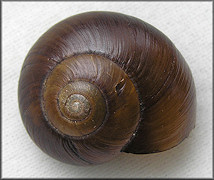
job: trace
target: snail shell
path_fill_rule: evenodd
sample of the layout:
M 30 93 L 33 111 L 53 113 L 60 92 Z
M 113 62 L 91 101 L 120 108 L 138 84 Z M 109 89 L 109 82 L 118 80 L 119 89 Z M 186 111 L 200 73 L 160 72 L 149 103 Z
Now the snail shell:
M 196 108 L 196 97 L 194 81 L 190 69 L 182 56 L 171 41 L 161 32 L 149 24 L 131 16 L 110 12 L 89 12 L 70 17 L 56 24 L 40 37 L 31 49 L 25 59 L 20 75 L 18 93 L 20 111 L 22 119 L 27 131 L 32 139 L 44 152 L 57 159 L 66 163 L 81 165 L 99 164 L 110 160 L 122 152 L 138 154 L 160 152 L 171 148 L 177 145 L 188 136 L 195 124 Z

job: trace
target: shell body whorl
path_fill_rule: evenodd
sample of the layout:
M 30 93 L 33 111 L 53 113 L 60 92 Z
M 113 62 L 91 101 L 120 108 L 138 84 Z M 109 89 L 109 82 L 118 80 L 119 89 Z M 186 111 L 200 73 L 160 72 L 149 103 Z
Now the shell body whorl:
M 29 134 L 33 140 L 44 152 L 61 161 L 78 165 L 85 165 L 102 163 L 111 159 L 121 152 L 138 153 L 149 153 L 167 150 L 177 145 L 187 136 L 195 124 L 196 98 L 194 82 L 190 70 L 183 57 L 170 40 L 162 33 L 152 26 L 134 17 L 112 12 L 89 12 L 70 17 L 55 25 L 42 35 L 29 52 L 24 62 L 20 76 L 18 93 L 20 110 L 23 122 Z

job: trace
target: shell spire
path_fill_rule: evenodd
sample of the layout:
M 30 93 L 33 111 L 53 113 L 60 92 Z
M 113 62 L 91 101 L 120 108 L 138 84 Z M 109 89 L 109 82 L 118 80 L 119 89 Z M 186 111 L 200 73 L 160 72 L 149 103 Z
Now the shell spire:
M 78 165 L 87 165 L 103 163 L 110 160 L 122 152 L 140 154 L 164 151 L 177 145 L 189 135 L 190 131 L 194 128 L 196 115 L 196 97 L 194 81 L 190 70 L 183 57 L 170 40 L 161 32 L 149 24 L 136 18 L 119 13 L 107 12 L 87 12 L 70 17 L 56 24 L 40 37 L 30 50 L 24 62 L 20 76 L 18 94 L 21 117 L 28 133 L 34 142 L 46 153 L 54 158 L 67 163 Z

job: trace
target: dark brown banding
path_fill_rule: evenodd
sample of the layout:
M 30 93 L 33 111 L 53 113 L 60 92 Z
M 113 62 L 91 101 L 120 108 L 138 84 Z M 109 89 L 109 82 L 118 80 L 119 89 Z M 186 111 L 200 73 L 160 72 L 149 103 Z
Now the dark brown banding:
M 189 135 L 190 131 L 194 128 L 196 115 L 196 95 L 194 82 L 190 69 L 182 56 L 171 41 L 161 32 L 149 24 L 134 17 L 112 12 L 89 12 L 70 17 L 56 24 L 40 37 L 29 52 L 24 62 L 20 76 L 18 94 L 20 111 L 23 122 L 31 138 L 44 152 L 61 161 L 78 165 L 98 164 L 110 160 L 121 152 L 136 153 L 152 153 L 167 150 L 177 145 Z
M 56 65 L 54 69 L 48 73 L 42 83 L 41 97 L 39 97 L 41 104 L 41 109 L 37 109 L 38 113 L 43 114 L 45 119 L 39 119 L 36 116 L 34 121 L 38 121 L 38 129 L 34 124 L 32 127 L 38 130 L 33 133 L 38 133 L 36 137 L 40 137 L 39 141 L 49 147 L 52 148 L 53 137 L 46 141 L 44 133 L 50 133 L 50 126 L 52 130 L 51 134 L 56 134 L 59 139 L 63 138 L 63 142 L 72 145 L 70 150 L 55 142 L 60 151 L 65 150 L 72 159 L 71 162 L 76 160 L 72 157 L 77 155 L 81 159 L 79 163 L 90 163 L 94 164 L 104 162 L 111 159 L 118 154 L 119 154 L 124 145 L 128 143 L 138 124 L 140 116 L 139 115 L 140 109 L 139 102 L 139 98 L 133 83 L 121 68 L 113 62 L 103 56 L 90 54 L 83 54 L 71 57 L 64 60 L 60 63 Z M 68 100 L 72 100 L 71 97 L 79 99 L 83 104 L 85 100 L 90 107 L 90 109 L 87 114 L 83 117 L 74 118 L 74 114 L 70 116 L 69 112 L 66 112 Z M 31 119 L 27 113 L 24 117 L 28 117 L 27 119 L 29 123 Z M 124 83 L 122 87 L 117 86 L 122 82 Z M 33 109 L 29 109 L 30 116 Z M 49 128 L 48 132 L 45 128 Z M 120 90 L 119 95 L 117 90 Z M 39 79 L 35 79 L 34 80 L 39 81 Z

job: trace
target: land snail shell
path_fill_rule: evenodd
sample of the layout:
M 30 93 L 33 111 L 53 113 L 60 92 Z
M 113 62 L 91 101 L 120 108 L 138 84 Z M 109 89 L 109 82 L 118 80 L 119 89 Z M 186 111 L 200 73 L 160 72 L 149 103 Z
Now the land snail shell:
M 68 18 L 55 25 L 42 35 L 29 51 L 23 64 L 19 80 L 18 95 L 20 112 L 25 128 L 32 139 L 41 150 L 60 161 L 76 165 L 89 165 L 103 163 L 112 159 L 122 152 L 137 154 L 155 153 L 167 150 L 177 145 L 188 136 L 195 125 L 196 111 L 196 93 L 193 78 L 190 70 L 182 55 L 165 35 L 149 24 L 136 18 L 119 13 L 98 11 L 79 14 Z

